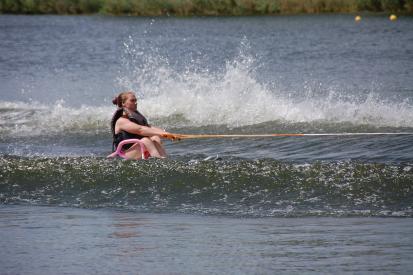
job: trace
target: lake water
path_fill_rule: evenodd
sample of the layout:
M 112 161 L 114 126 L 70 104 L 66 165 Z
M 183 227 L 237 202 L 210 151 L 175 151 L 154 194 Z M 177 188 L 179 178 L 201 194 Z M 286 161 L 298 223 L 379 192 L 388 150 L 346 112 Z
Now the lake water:
M 371 274 L 411 274 L 413 255 L 413 227 L 410 219 L 388 218 L 328 218 L 324 217 L 290 218 L 268 218 L 246 219 L 216 216 L 200 216 L 169 214 L 148 214 L 124 211 L 76 209 L 69 208 L 9 206 L 0 208 L 0 238 L 2 246 L 0 253 L 0 265 L 4 274 L 48 274 L 52 273 L 67 274 L 195 274 L 267 274 L 304 273 L 314 274 L 327 273 L 352 274 L 356 273 Z
M 0 16 L 0 245 L 8 248 L 0 253 L 0 265 L 4 273 L 105 273 L 281 273 L 411 273 L 413 196 L 413 17 L 402 17 L 393 23 L 383 16 L 365 16 L 358 24 L 348 15 L 197 18 L 146 18 L 90 16 Z M 111 150 L 110 119 L 115 109 L 110 100 L 124 89 L 133 89 L 138 96 L 138 109 L 148 117 L 150 123 L 177 133 L 192 134 L 343 133 L 388 133 L 392 135 L 316 136 L 242 139 L 211 139 L 164 142 L 170 157 L 166 160 L 130 161 L 106 159 Z

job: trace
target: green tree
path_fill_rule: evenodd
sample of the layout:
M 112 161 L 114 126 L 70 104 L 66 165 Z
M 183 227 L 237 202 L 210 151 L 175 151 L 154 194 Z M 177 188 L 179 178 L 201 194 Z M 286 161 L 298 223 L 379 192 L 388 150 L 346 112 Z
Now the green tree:
M 382 0 L 382 7 L 384 11 L 389 11 L 393 12 L 400 11 L 402 10 L 404 5 L 404 1 L 400 0 Z
M 405 11 L 409 13 L 413 13 L 413 0 L 405 0 L 404 9 Z
M 358 0 L 358 5 L 357 5 L 359 10 L 362 11 L 366 10 L 367 11 L 381 11 L 382 9 L 381 0 Z
M 69 9 L 69 1 L 71 0 L 56 0 L 55 2 L 54 9 L 57 14 L 67 14 Z
M 95 13 L 99 12 L 102 7 L 102 0 L 79 0 L 78 4 L 79 8 L 78 9 L 83 13 L 89 13 L 87 14 Z
M 34 0 L 22 0 L 21 7 L 21 11 L 26 14 L 35 13 L 36 13 L 36 8 L 37 6 Z
M 37 3 L 37 8 L 39 13 L 46 14 L 51 14 L 56 13 L 55 3 L 54 2 L 56 1 L 52 1 L 48 0 L 44 1 L 38 0 Z
M 2 12 L 7 13 L 17 13 L 21 11 L 21 6 L 20 1 L 12 0 L 3 0 L 1 1 L 2 5 Z
M 119 15 L 122 14 L 129 14 L 129 13 L 131 9 L 131 5 L 130 0 L 105 0 L 103 5 L 102 8 L 103 12 L 111 14 Z

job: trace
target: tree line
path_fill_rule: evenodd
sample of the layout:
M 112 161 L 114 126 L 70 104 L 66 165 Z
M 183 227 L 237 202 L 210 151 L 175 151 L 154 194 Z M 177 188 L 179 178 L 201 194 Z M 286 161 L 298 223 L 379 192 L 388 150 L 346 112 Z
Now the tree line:
M 413 0 L 0 0 L 0 13 L 5 14 L 102 14 L 121 15 L 154 16 L 170 15 L 179 16 L 212 16 L 255 15 L 297 14 L 314 13 L 345 13 L 368 12 L 385 12 L 409 14 L 413 14 Z

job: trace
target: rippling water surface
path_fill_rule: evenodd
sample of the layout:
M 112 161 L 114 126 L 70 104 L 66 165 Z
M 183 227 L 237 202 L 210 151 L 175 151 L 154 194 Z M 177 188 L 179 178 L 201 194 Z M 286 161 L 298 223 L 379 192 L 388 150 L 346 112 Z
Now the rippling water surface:
M 122 211 L 74 209 L 47 207 L 14 207 L 0 208 L 0 235 L 3 248 L 0 252 L 0 265 L 11 274 L 39 274 L 60 272 L 70 274 L 86 273 L 113 274 L 127 274 L 131 273 L 148 274 L 194 273 L 207 274 L 211 273 L 250 274 L 296 273 L 301 272 L 315 274 L 323 273 L 408 274 L 412 272 L 412 223 L 410 219 L 387 218 L 272 218 L 244 219 L 216 216 L 195 216 L 172 214 L 150 214 Z

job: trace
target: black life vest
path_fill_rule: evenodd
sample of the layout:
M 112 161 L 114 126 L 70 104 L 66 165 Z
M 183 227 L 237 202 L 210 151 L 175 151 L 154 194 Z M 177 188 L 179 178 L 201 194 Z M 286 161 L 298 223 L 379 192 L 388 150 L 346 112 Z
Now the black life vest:
M 115 111 L 112 117 L 111 124 L 112 140 L 113 138 L 112 147 L 112 151 L 115 151 L 119 143 L 124 140 L 129 139 L 142 139 L 144 136 L 132 133 L 122 130 L 119 133 L 115 134 L 115 127 L 116 123 L 119 118 L 124 116 L 124 112 L 127 118 L 132 122 L 142 126 L 150 127 L 146 119 L 140 112 L 136 111 L 130 111 L 125 108 L 120 108 Z M 133 145 L 131 144 L 126 144 L 123 149 L 128 149 Z

